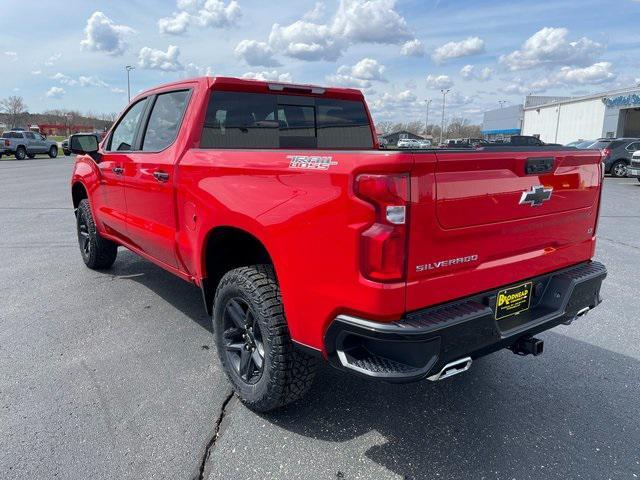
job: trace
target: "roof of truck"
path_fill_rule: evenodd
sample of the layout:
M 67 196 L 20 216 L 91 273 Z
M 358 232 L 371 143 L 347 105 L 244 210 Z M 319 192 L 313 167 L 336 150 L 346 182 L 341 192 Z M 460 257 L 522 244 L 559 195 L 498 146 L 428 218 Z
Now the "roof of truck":
M 348 88 L 328 87 L 309 84 L 298 84 L 273 80 L 258 80 L 230 77 L 216 77 L 204 76 L 180 80 L 160 85 L 144 91 L 138 94 L 136 98 L 142 97 L 167 88 L 185 86 L 196 84 L 204 84 L 208 87 L 213 87 L 220 90 L 230 90 L 257 93 L 278 93 L 296 95 L 302 95 L 325 96 L 334 98 L 353 99 L 364 99 L 363 95 L 360 90 Z

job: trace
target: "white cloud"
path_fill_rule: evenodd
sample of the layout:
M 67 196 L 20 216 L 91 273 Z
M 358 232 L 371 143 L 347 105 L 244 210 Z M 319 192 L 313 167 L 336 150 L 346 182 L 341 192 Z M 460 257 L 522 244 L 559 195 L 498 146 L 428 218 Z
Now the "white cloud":
M 243 59 L 248 65 L 255 66 L 263 66 L 268 67 L 279 66 L 280 64 L 277 60 L 273 58 L 273 51 L 267 43 L 253 40 L 242 40 L 236 47 L 234 51 L 236 57 Z
M 202 27 L 208 27 L 221 28 L 235 25 L 241 16 L 241 8 L 236 0 L 231 0 L 228 4 L 221 0 L 178 0 L 177 3 L 178 12 L 174 12 L 171 16 L 162 18 L 158 22 L 159 32 L 165 34 L 180 35 L 185 33 L 191 24 Z
M 568 30 L 565 28 L 560 28 L 544 27 L 526 40 L 520 49 L 500 57 L 500 62 L 506 65 L 511 70 L 520 70 L 534 68 L 540 66 L 552 66 L 556 65 L 571 66 L 582 66 L 589 65 L 602 50 L 602 45 L 585 37 L 572 41 L 567 40 Z
M 126 93 L 126 90 L 125 90 L 121 88 L 115 87 L 111 87 L 110 90 L 113 93 L 121 94 Z
M 319 17 L 312 15 L 311 19 L 307 16 L 288 25 L 273 24 L 268 43 L 274 50 L 294 58 L 311 61 L 323 60 L 335 61 L 350 44 L 366 43 L 399 44 L 412 38 L 405 20 L 394 9 L 396 0 L 340 0 L 338 9 L 328 23 L 316 23 Z
M 45 67 L 46 66 L 51 66 L 55 65 L 62 56 L 62 54 L 61 53 L 57 53 L 52 55 L 44 62 Z
M 304 14 L 303 19 L 312 22 L 321 20 L 325 13 L 326 8 L 324 3 L 320 2 L 316 2 L 313 9 Z
M 237 1 L 233 0 L 226 5 L 224 1 L 218 0 L 206 0 L 195 18 L 197 23 L 201 26 L 212 27 L 225 27 L 235 24 L 241 15 L 241 10 Z
M 425 52 L 424 46 L 421 41 L 417 39 L 412 40 L 408 41 L 403 44 L 401 50 L 401 55 L 407 56 L 420 57 L 424 56 Z
M 429 74 L 426 79 L 426 83 L 428 88 L 439 89 L 447 89 L 452 87 L 454 83 L 449 76 L 445 75 L 433 75 Z
M 81 87 L 85 87 L 89 86 L 96 87 L 103 87 L 105 88 L 109 86 L 107 83 L 96 77 L 92 76 L 78 76 L 78 82 Z
M 466 65 L 460 69 L 460 73 L 461 77 L 466 80 L 476 80 L 485 81 L 490 79 L 494 73 L 492 69 L 488 67 L 486 67 L 478 71 L 473 65 Z
M 57 99 L 61 98 L 65 95 L 66 91 L 62 88 L 53 86 L 55 87 L 51 87 L 46 93 L 46 96 L 50 98 L 57 98 Z
M 185 71 L 188 76 L 213 76 L 213 69 L 209 66 L 204 67 L 194 63 L 190 62 L 185 67 Z
M 100 11 L 95 11 L 89 18 L 84 31 L 86 36 L 80 43 L 82 48 L 87 50 L 104 52 L 110 55 L 115 56 L 122 55 L 128 46 L 126 40 L 127 36 L 135 32 L 133 29 L 127 26 L 115 24 L 110 18 Z
M 375 43 L 398 43 L 412 38 L 405 19 L 395 11 L 395 0 L 341 0 L 338 10 L 332 21 L 331 30 L 333 34 L 345 38 L 354 43 L 370 42 Z
M 539 79 L 527 82 L 520 78 L 514 78 L 503 90 L 505 93 L 518 94 L 541 93 L 553 88 L 566 87 L 573 87 L 583 85 L 601 85 L 612 81 L 616 79 L 617 75 L 611 71 L 612 65 L 610 62 L 599 62 L 586 67 L 562 67 L 557 71 Z
M 140 50 L 138 58 L 139 60 L 138 64 L 141 68 L 168 71 L 175 71 L 184 70 L 178 59 L 180 52 L 179 48 L 174 45 L 169 45 L 166 52 L 148 47 L 144 47 Z
M 269 45 L 276 51 L 281 52 L 285 55 L 302 60 L 320 60 L 335 61 L 341 54 L 344 45 L 342 39 L 338 39 L 333 36 L 328 25 L 316 24 L 300 20 L 286 26 L 281 26 L 277 23 L 273 25 L 269 37 Z
M 38 76 L 36 75 L 41 75 L 42 73 L 42 71 L 40 70 L 32 70 L 31 73 L 31 75 Z
M 51 78 L 58 81 L 62 84 L 70 86 L 75 86 L 78 82 L 74 79 L 66 75 L 59 72 L 54 75 Z
M 612 66 L 610 62 L 599 62 L 584 68 L 562 67 L 558 75 L 559 78 L 564 82 L 568 84 L 578 84 L 582 85 L 587 84 L 601 84 L 615 79 L 616 75 L 611 70 Z
M 468 37 L 467 39 L 457 42 L 451 41 L 437 48 L 432 55 L 432 59 L 437 63 L 441 63 L 451 59 L 474 55 L 484 52 L 485 48 L 484 40 L 478 37 Z
M 364 58 L 351 67 L 343 65 L 339 67 L 336 74 L 328 76 L 327 79 L 332 83 L 347 87 L 362 88 L 370 88 L 372 81 L 380 81 L 385 82 L 386 80 L 383 75 L 385 70 L 385 66 L 380 64 L 378 61 L 370 58 Z
M 386 92 L 370 101 L 369 105 L 373 113 L 379 118 L 389 118 L 397 116 L 398 112 L 406 116 L 413 116 L 417 114 L 417 110 L 421 107 L 416 96 L 412 90 L 405 90 L 397 93 L 392 93 Z
M 158 20 L 158 26 L 160 33 L 178 35 L 184 33 L 187 29 L 191 17 L 189 13 L 185 11 L 175 13 L 170 17 L 165 17 Z
M 249 72 L 245 73 L 241 78 L 258 80 L 265 81 L 272 81 L 287 82 L 291 83 L 293 81 L 290 73 L 280 73 L 276 70 L 269 70 L 271 71 Z
M 18 53 L 14 51 L 5 51 L 4 54 L 8 57 L 10 61 L 14 62 L 18 60 Z

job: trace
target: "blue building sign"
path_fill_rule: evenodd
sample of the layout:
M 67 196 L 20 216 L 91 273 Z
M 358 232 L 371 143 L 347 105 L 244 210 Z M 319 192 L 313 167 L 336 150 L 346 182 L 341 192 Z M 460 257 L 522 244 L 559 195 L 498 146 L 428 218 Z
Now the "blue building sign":
M 631 94 L 627 95 L 622 95 L 617 97 L 609 98 L 605 98 L 605 105 L 610 108 L 628 107 L 635 106 L 640 106 L 640 95 L 636 94 Z

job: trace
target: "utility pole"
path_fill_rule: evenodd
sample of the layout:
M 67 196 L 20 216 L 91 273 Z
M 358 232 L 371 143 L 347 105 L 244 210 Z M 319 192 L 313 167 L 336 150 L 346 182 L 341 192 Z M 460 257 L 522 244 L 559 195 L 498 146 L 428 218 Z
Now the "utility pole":
M 131 65 L 126 65 L 125 67 L 127 74 L 127 87 L 128 97 L 128 101 L 129 103 L 131 98 L 130 95 L 130 71 L 135 69 L 135 67 Z
M 425 99 L 426 107 L 426 113 L 425 132 L 425 136 L 428 134 L 429 110 L 431 102 L 432 104 L 432 99 Z
M 447 93 L 449 93 L 450 89 L 441 89 L 441 93 L 443 94 L 442 115 L 441 129 L 440 140 L 441 145 L 443 141 L 445 114 L 446 97 Z

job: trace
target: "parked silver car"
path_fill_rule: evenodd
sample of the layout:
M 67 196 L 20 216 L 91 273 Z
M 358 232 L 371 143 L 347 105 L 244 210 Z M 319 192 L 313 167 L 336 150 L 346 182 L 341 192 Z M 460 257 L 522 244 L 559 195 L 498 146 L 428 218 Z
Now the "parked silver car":
M 47 154 L 52 158 L 58 157 L 58 149 L 57 142 L 48 140 L 42 135 L 36 132 L 12 130 L 13 131 L 4 132 L 0 138 L 2 144 L 4 149 L 4 154 L 9 155 L 14 154 L 16 159 L 21 160 L 27 158 L 34 158 L 36 154 L 41 153 Z

